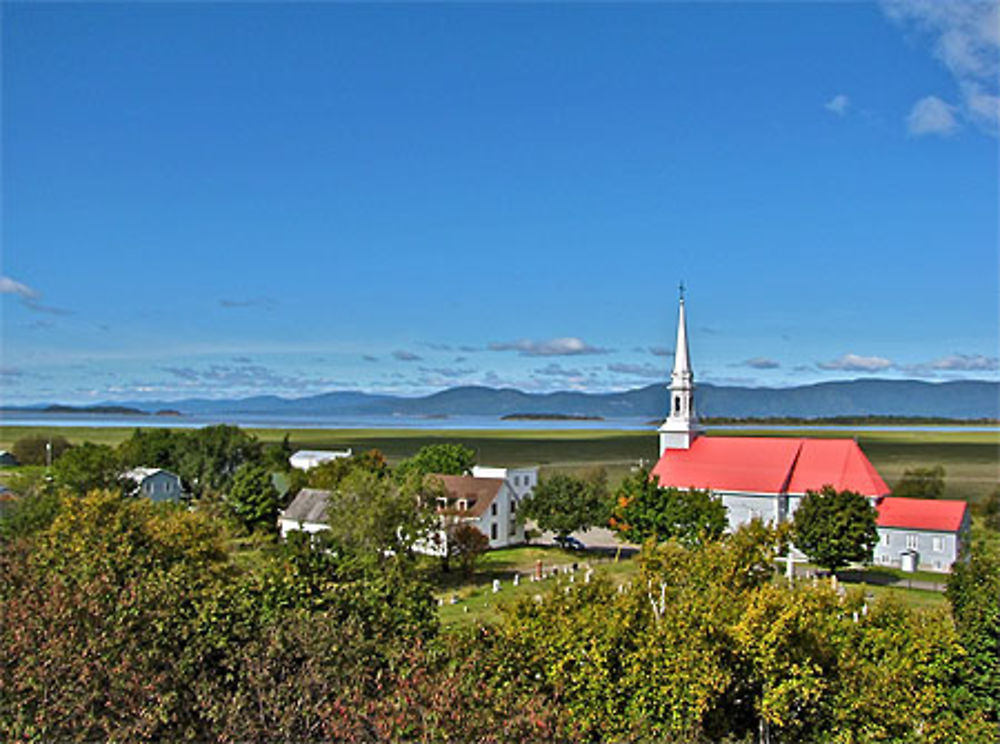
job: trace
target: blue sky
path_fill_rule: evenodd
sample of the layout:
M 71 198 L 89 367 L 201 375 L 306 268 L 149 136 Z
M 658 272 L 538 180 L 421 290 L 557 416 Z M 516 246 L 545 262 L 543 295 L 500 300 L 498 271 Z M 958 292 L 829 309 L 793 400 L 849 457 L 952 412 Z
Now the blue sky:
M 416 395 L 459 384 L 601 391 L 636 387 L 667 378 L 680 280 L 686 282 L 693 366 L 700 382 L 778 386 L 863 376 L 998 379 L 998 24 L 995 4 L 907 1 L 878 4 L 649 4 L 629 5 L 39 4 L 2 5 L 2 382 L 5 403 L 229 397 L 263 393 L 298 396 L 342 388 Z

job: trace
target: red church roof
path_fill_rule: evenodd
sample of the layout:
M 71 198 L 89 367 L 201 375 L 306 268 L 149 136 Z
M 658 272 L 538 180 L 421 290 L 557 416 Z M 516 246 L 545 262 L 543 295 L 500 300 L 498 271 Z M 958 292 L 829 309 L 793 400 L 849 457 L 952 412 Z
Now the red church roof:
M 889 489 L 854 440 L 828 440 L 797 438 L 731 437 L 702 437 L 695 438 L 689 449 L 667 450 L 653 469 L 652 474 L 659 476 L 660 485 L 667 486 L 767 494 L 786 493 L 799 494 L 828 484 L 839 490 L 852 490 L 871 497 L 887 495 Z
M 877 523 L 879 527 L 886 527 L 953 532 L 961 529 L 967 508 L 967 502 L 963 501 L 891 497 L 886 497 L 881 500 L 877 507 L 878 514 Z

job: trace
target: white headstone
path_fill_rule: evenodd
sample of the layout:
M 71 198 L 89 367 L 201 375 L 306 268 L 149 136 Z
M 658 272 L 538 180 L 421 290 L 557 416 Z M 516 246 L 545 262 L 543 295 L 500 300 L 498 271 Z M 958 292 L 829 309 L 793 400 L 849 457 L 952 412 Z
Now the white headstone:
M 498 593 L 500 590 L 500 582 L 498 579 L 494 579 L 492 585 L 492 589 L 493 593 Z

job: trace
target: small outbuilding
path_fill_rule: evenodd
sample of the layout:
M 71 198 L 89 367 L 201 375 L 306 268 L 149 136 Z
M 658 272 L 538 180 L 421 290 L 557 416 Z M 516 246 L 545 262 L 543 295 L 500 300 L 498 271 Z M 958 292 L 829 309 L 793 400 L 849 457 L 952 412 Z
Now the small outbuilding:
M 923 570 L 941 572 L 949 572 L 953 563 L 959 559 L 970 527 L 968 502 L 957 500 L 884 497 L 877 504 L 877 527 L 879 539 L 874 551 L 874 564 L 898 568 L 906 571 Z
M 307 533 L 315 533 L 329 529 L 327 518 L 327 510 L 332 493 L 327 490 L 305 488 L 300 491 L 289 505 L 279 515 L 279 526 L 280 534 L 283 539 L 292 531 L 303 531 Z
M 10 467 L 19 465 L 17 458 L 11 452 L 4 450 L 0 450 L 0 467 Z

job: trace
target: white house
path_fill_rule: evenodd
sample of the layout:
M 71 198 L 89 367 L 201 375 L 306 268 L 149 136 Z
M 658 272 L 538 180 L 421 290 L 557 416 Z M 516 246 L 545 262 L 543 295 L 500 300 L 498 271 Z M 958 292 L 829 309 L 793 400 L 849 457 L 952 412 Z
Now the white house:
M 488 538 L 490 549 L 524 543 L 524 527 L 516 523 L 516 508 L 518 497 L 509 479 L 500 477 L 477 477 L 470 475 L 430 475 L 443 485 L 445 493 L 439 498 L 438 510 L 443 520 L 451 519 L 474 526 Z M 422 552 L 437 555 L 443 554 L 445 547 L 443 528 L 436 537 L 416 547 Z M 524 483 L 522 474 L 518 472 L 519 483 Z
M 757 518 L 773 524 L 790 519 L 805 493 L 829 485 L 838 490 L 850 490 L 868 497 L 877 510 L 880 545 L 875 552 L 875 562 L 908 568 L 914 559 L 901 557 L 906 550 L 918 551 L 916 565 L 946 572 L 959 553 L 962 532 L 968 525 L 966 501 L 936 501 L 887 497 L 890 490 L 854 439 L 824 439 L 789 437 L 755 437 L 705 436 L 697 418 L 694 395 L 695 388 L 687 339 L 684 300 L 681 296 L 674 366 L 671 376 L 669 413 L 659 429 L 661 456 L 651 472 L 663 487 L 708 489 L 725 504 L 730 530 Z
M 350 457 L 353 454 L 351 449 L 340 451 L 301 450 L 294 453 L 289 459 L 290 464 L 294 468 L 306 471 L 323 463 L 337 459 Z
M 183 494 L 181 480 L 176 474 L 159 468 L 138 467 L 124 473 L 122 477 L 126 480 L 131 481 L 135 484 L 134 489 L 131 495 L 147 497 L 154 501 L 179 500 Z
M 473 477 L 482 478 L 501 478 L 507 481 L 508 486 L 514 494 L 515 500 L 512 505 L 512 511 L 516 512 L 516 507 L 519 502 L 532 494 L 538 482 L 538 467 L 512 468 L 481 466 L 477 465 L 472 468 L 471 473 Z
M 326 512 L 332 492 L 326 490 L 305 488 L 301 490 L 289 505 L 279 515 L 279 527 L 281 538 L 286 538 L 289 532 L 298 530 L 310 533 L 315 533 L 329 529 Z

